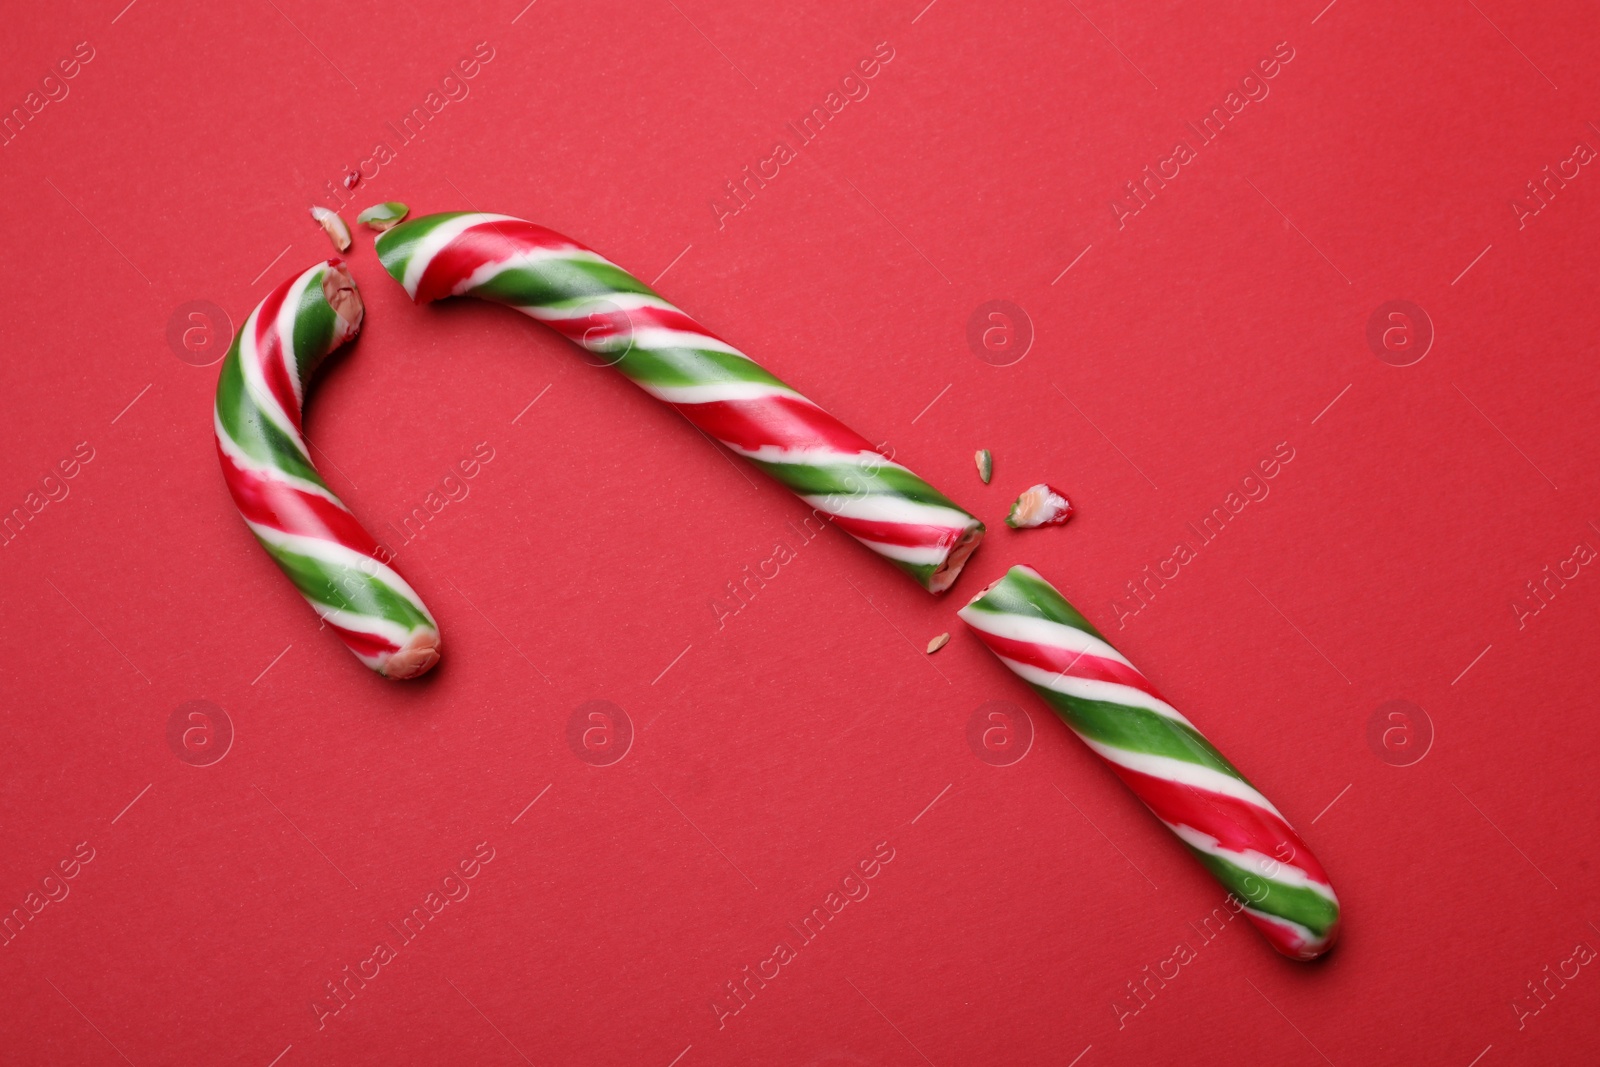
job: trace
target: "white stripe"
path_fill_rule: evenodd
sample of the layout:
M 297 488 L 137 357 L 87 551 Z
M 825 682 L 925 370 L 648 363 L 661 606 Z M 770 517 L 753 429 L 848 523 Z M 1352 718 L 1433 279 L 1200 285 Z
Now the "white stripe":
M 331 567 L 348 568 L 385 584 L 406 599 L 432 624 L 437 625 L 418 595 L 400 575 L 391 568 L 373 558 L 334 541 L 294 534 L 252 522 L 247 524 L 262 540 L 290 552 L 310 557 Z
M 526 315 L 549 325 L 572 322 L 594 316 L 621 315 L 631 330 L 629 347 L 655 350 L 681 348 L 722 352 L 753 361 L 742 351 L 701 331 L 677 329 L 649 324 L 634 325 L 629 312 L 644 309 L 671 311 L 693 319 L 674 305 L 658 297 L 630 293 L 612 292 L 605 295 L 585 298 L 579 304 L 554 307 L 547 305 L 512 305 Z M 626 274 L 625 270 L 596 254 L 558 251 L 540 258 L 582 259 L 610 266 Z M 485 282 L 509 264 L 502 263 L 476 272 L 468 284 L 458 287 L 459 292 Z M 594 346 L 599 352 L 615 349 L 619 338 L 613 334 L 602 339 Z
M 214 410 L 214 429 L 220 449 L 242 470 L 266 480 L 271 480 L 300 491 L 323 498 L 348 513 L 348 507 L 327 488 L 299 477 L 291 475 L 277 467 L 255 459 L 244 452 L 241 446 L 228 435 L 223 426 L 219 415 Z
M 273 327 L 280 340 L 277 360 L 291 385 L 297 408 L 303 410 L 304 400 L 303 385 L 299 371 L 298 353 L 295 348 L 295 328 L 301 300 L 310 286 L 311 276 L 325 269 L 322 264 L 310 269 L 296 281 L 288 296 L 280 305 Z
M 1331 888 L 1290 863 L 1278 860 L 1252 849 L 1234 850 L 1222 846 L 1217 838 L 1186 825 L 1168 823 L 1169 828 L 1191 847 L 1226 860 L 1257 878 L 1292 887 L 1310 890 L 1337 904 Z
M 1081 734 L 1080 738 L 1096 752 L 1108 761 L 1135 771 L 1181 785 L 1234 798 L 1260 807 L 1283 819 L 1282 815 L 1264 796 L 1243 780 L 1202 765 L 1169 757 L 1137 752 L 1108 745 Z
M 370 655 L 351 647 L 347 643 L 347 649 L 353 654 L 366 666 L 377 672 L 386 662 L 385 656 L 393 654 Z
M 850 534 L 856 539 L 873 551 L 885 557 L 918 566 L 928 565 L 937 566 L 943 564 L 949 555 L 950 547 L 937 548 L 929 547 L 914 547 L 890 544 Z
M 698 404 L 722 402 L 763 400 L 772 397 L 783 397 L 811 404 L 809 400 L 786 386 L 775 386 L 767 383 L 736 381 L 723 381 L 685 385 L 659 386 L 635 381 L 644 391 L 664 402 L 678 404 Z
M 506 270 L 532 266 L 553 260 L 585 262 L 616 267 L 611 262 L 597 253 L 576 247 L 570 243 L 566 246 L 550 247 L 521 248 L 509 238 L 501 237 L 505 244 L 505 256 L 480 265 L 467 277 L 453 286 L 453 292 L 458 295 L 493 281 Z M 528 307 L 518 306 L 519 310 L 534 317 L 543 317 Z M 620 308 L 621 304 L 610 297 L 595 298 L 612 302 Z M 543 311 L 541 304 L 530 307 Z M 507 218 L 495 215 L 495 219 Z
M 839 466 L 857 468 L 869 474 L 885 471 L 895 471 L 912 474 L 909 469 L 873 451 L 843 452 L 825 448 L 803 448 L 789 449 L 773 445 L 765 445 L 753 450 L 740 448 L 728 443 L 729 449 L 735 453 L 752 460 L 771 463 L 785 463 L 817 467 Z
M 625 338 L 627 349 L 636 348 L 651 351 L 690 349 L 700 351 L 715 351 L 740 357 L 749 360 L 748 356 L 732 346 L 703 333 L 649 325 L 632 328 L 628 334 L 597 337 L 595 341 L 584 346 L 596 351 L 605 352 L 621 347 L 621 343 Z
M 510 216 L 480 213 L 469 213 L 436 226 L 413 246 L 401 282 L 409 296 L 414 300 L 422 278 L 432 260 L 449 244 L 471 227 L 490 222 L 520 222 L 524 221 Z
M 957 611 L 960 618 L 979 631 L 1008 639 L 1049 646 L 1075 653 L 1084 653 L 1117 662 L 1136 670 L 1131 663 L 1107 642 L 1075 627 L 1045 619 L 1006 612 L 986 611 L 969 605 Z
M 1119 683 L 1077 677 L 1060 672 L 1047 670 L 1014 659 L 997 652 L 998 658 L 1015 673 L 1031 684 L 1077 699 L 1105 702 L 1148 710 L 1167 719 L 1193 728 L 1193 724 L 1172 706 L 1141 691 Z
M 416 634 L 428 632 L 432 628 L 420 627 L 410 629 L 380 617 L 352 613 L 339 609 L 330 609 L 325 605 L 307 598 L 319 615 L 329 622 L 344 629 L 372 635 L 388 641 L 398 648 L 403 648 Z
M 855 494 L 802 495 L 801 499 L 833 515 L 869 521 L 924 525 L 964 530 L 976 521 L 962 511 L 940 505 L 926 504 L 899 496 L 881 493 Z
M 1242 910 L 1271 926 L 1282 926 L 1297 937 L 1308 948 L 1319 949 L 1327 943 L 1326 936 L 1319 936 L 1303 925 L 1283 917 L 1269 914 L 1246 904 Z
M 526 314 L 546 322 L 552 322 L 585 317 L 598 311 L 630 311 L 646 309 L 684 313 L 674 305 L 659 296 L 637 293 L 613 292 L 603 296 L 594 295 L 575 298 L 577 303 L 569 303 L 563 300 L 560 307 L 548 305 L 533 305 L 519 308 Z M 610 261 L 596 256 L 599 261 L 615 267 Z
M 261 354 L 256 342 L 256 337 L 262 305 L 258 305 L 250 314 L 240 332 L 239 360 L 245 393 L 260 411 L 264 418 L 275 425 L 294 445 L 307 463 L 311 463 L 310 456 L 298 430 L 267 384 L 260 365 Z M 296 307 L 311 277 L 322 269 L 320 263 L 293 280 L 284 301 L 283 310 Z M 293 318 L 289 317 L 289 337 L 283 334 L 284 318 L 281 312 L 270 328 L 281 336 L 286 353 L 290 346 Z M 299 377 L 291 365 L 291 378 Z
M 255 338 L 261 308 L 259 304 L 250 314 L 240 331 L 239 344 L 239 360 L 244 396 L 259 412 L 262 418 L 293 439 L 298 437 L 282 409 L 265 384 L 259 365 L 259 352 Z

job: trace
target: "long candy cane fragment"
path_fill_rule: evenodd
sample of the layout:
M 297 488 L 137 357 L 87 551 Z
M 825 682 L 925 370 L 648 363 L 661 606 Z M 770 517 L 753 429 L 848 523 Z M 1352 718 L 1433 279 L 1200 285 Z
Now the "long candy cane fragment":
M 1340 908 L 1327 876 L 1311 852 L 1276 808 L 1034 569 L 1017 565 L 960 611 L 959 615 L 1004 664 L 1028 683 L 1243 905 L 1244 911 L 1277 950 L 1295 959 L 1310 960 L 1327 951 L 1337 938 Z
M 377 237 L 377 249 L 384 266 L 418 304 L 462 294 L 506 304 L 545 324 L 595 354 L 654 397 L 675 408 L 702 431 L 760 467 L 863 544 L 897 565 L 932 593 L 947 590 L 983 535 L 984 525 L 903 466 L 880 455 L 868 441 L 686 315 L 630 273 L 567 237 L 514 217 L 479 213 L 444 213 L 406 221 Z

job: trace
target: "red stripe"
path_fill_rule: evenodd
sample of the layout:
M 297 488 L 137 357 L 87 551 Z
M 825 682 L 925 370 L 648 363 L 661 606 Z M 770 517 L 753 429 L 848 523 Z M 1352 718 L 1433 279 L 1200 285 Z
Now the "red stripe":
M 303 491 L 238 467 L 218 442 L 218 453 L 225 480 L 238 508 L 247 521 L 292 534 L 330 541 L 379 560 L 376 542 L 351 514 L 320 495 Z
M 420 304 L 455 294 L 455 289 L 480 267 L 514 258 L 517 254 L 535 250 L 551 249 L 590 251 L 566 237 L 521 219 L 482 223 L 469 227 L 440 250 L 427 265 L 419 282 L 415 302 Z
M 1245 915 L 1277 950 L 1292 958 L 1307 960 L 1316 958 L 1326 951 L 1337 937 L 1339 927 L 1338 921 L 1319 939 L 1308 939 L 1289 923 L 1270 915 L 1247 911 Z
M 926 524 L 900 523 L 855 518 L 834 514 L 832 519 L 840 528 L 860 540 L 904 547 L 948 549 L 956 541 L 961 528 Z
M 257 366 L 270 392 L 294 424 L 296 429 L 300 429 L 300 406 L 282 360 L 283 341 L 277 329 L 277 320 L 291 289 L 300 279 L 296 276 L 285 281 L 268 294 L 256 311 L 255 340 L 257 355 Z
M 1158 700 L 1166 701 L 1140 672 L 1125 664 L 1089 653 L 1079 653 L 1060 647 L 999 636 L 974 627 L 981 639 L 997 654 L 1053 674 L 1064 674 L 1070 677 L 1120 684 L 1141 691 Z
M 1250 802 L 1190 785 L 1174 782 L 1123 767 L 1111 761 L 1107 761 L 1120 778 L 1165 822 L 1186 826 L 1216 838 L 1224 849 L 1236 851 L 1252 850 L 1269 857 L 1284 858 L 1283 865 L 1301 870 L 1314 881 L 1329 885 L 1328 877 L 1308 848 L 1289 825 L 1273 813 Z M 1265 877 L 1272 877 L 1268 872 L 1253 872 Z
M 536 316 L 541 321 L 574 342 L 581 344 L 624 336 L 634 331 L 647 328 L 661 328 L 701 335 L 727 344 L 683 312 L 676 309 L 645 307 L 625 309 L 613 305 L 610 309 L 594 311 L 585 316 L 561 319 L 548 319 Z
M 399 646 L 380 636 L 352 630 L 335 624 L 324 617 L 324 622 L 339 635 L 344 642 L 356 653 L 369 656 L 378 656 L 399 651 Z
M 874 451 L 872 444 L 806 399 L 778 395 L 758 399 L 672 404 L 676 409 L 698 427 L 723 443 L 752 452 L 766 445 L 788 449 L 823 449 L 850 454 Z

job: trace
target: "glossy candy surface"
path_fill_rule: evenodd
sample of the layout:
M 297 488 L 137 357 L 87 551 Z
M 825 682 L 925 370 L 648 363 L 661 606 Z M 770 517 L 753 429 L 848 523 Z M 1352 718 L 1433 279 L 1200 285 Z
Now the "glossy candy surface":
M 439 635 L 435 621 L 416 593 L 387 562 L 385 553 L 326 484 L 315 467 L 301 428 L 307 382 L 325 356 L 358 334 L 364 311 L 352 277 L 338 259 L 318 264 L 278 285 L 245 320 L 223 361 L 214 408 L 215 441 L 225 481 L 249 529 L 324 621 L 368 667 L 387 678 L 404 679 L 423 674 L 438 661 Z
M 936 593 L 948 588 L 983 535 L 984 525 L 908 469 L 880 454 L 868 441 L 692 319 L 630 273 L 567 237 L 515 217 L 478 213 L 444 213 L 409 220 L 378 236 L 377 247 L 383 265 L 417 303 L 463 294 L 507 305 L 545 324 L 595 355 L 719 442 L 784 484 L 824 517 Z
M 960 611 L 961 618 L 1010 669 L 1029 684 L 1217 878 L 1276 949 L 1291 958 L 1310 961 L 1328 950 L 1337 938 L 1341 911 L 1328 877 L 1301 838 L 1275 807 L 1035 570 L 1016 565 Z

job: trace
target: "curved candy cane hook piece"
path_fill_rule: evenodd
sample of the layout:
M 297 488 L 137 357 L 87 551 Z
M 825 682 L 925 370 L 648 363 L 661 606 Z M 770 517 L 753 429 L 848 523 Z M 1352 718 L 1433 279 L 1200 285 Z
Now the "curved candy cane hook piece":
M 673 407 L 704 432 L 767 472 L 844 530 L 935 593 L 948 589 L 983 536 L 985 526 L 905 467 L 884 457 L 865 439 L 709 331 L 628 272 L 567 237 L 509 215 L 446 212 L 407 221 L 377 236 L 377 249 L 384 266 L 418 304 L 462 294 L 506 304 L 546 324 L 611 365 L 651 395 Z
M 435 621 L 413 589 L 386 563 L 386 554 L 324 482 L 313 464 L 301 427 L 306 383 L 326 355 L 359 333 L 364 307 L 351 275 L 337 258 L 309 269 L 275 288 L 254 310 L 237 333 L 221 367 L 214 409 L 215 440 L 225 481 L 248 527 L 321 617 L 365 664 L 386 678 L 405 679 L 421 675 L 438 662 L 440 639 Z

